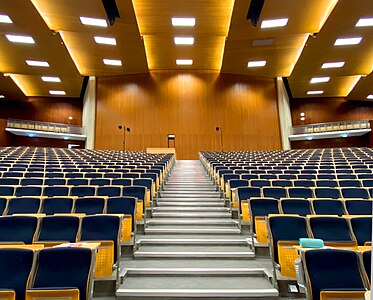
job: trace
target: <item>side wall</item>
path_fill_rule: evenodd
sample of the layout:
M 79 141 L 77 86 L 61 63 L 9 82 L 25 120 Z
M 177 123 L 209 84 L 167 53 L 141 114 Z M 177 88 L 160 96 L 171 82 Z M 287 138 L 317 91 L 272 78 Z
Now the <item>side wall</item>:
M 143 150 L 149 147 L 167 147 L 167 134 L 175 134 L 175 145 L 178 159 L 197 159 L 197 153 L 201 150 L 221 150 L 220 131 L 216 131 L 216 127 L 223 127 L 223 150 L 242 150 L 281 149 L 281 142 L 275 83 L 274 79 L 264 79 L 238 75 L 207 73 L 156 72 L 156 73 L 101 78 L 97 78 L 97 99 L 95 145 L 95 149 L 111 149 L 122 150 L 123 140 L 123 130 L 118 129 L 119 124 L 128 127 L 132 130 L 126 133 L 126 150 Z

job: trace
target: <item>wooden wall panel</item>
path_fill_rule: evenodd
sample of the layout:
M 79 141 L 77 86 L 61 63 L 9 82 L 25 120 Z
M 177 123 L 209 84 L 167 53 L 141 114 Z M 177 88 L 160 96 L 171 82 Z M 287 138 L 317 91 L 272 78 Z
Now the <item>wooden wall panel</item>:
M 149 147 L 167 147 L 167 134 L 171 133 L 176 135 L 175 145 L 178 159 L 197 159 L 197 153 L 201 150 L 221 150 L 220 133 L 215 130 L 217 126 L 223 127 L 223 136 L 224 150 L 242 150 L 281 149 L 281 144 L 275 84 L 274 79 L 266 79 L 237 75 L 196 72 L 157 72 L 155 73 L 115 77 L 97 78 L 97 102 L 95 148 L 100 149 L 122 149 L 123 131 L 118 129 L 118 125 L 124 125 L 131 128 L 131 132 L 126 134 L 126 149 L 133 150 L 143 150 Z
M 304 111 L 306 119 L 304 124 L 321 123 L 328 122 L 343 121 L 369 120 L 373 119 L 373 102 L 365 101 L 352 101 L 345 98 L 309 98 L 305 99 L 293 99 L 291 102 L 291 109 L 293 126 L 302 125 L 300 118 L 300 113 Z

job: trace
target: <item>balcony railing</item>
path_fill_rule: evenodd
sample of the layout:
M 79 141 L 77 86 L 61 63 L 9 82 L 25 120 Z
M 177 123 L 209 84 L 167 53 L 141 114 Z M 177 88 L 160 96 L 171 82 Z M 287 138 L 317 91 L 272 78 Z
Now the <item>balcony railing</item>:
M 298 126 L 294 126 L 293 129 L 293 135 L 306 134 L 320 133 L 333 132 L 351 130 L 355 130 L 368 129 L 370 128 L 370 124 L 368 120 L 364 120 L 360 121 L 353 121 L 335 122 L 325 123 L 311 124 Z
M 83 133 L 83 128 L 79 126 L 71 125 L 56 123 L 43 122 L 35 121 L 20 120 L 12 119 L 8 119 L 7 122 L 7 127 L 10 128 L 29 130 L 36 131 L 49 132 L 67 134 L 75 134 L 82 135 Z

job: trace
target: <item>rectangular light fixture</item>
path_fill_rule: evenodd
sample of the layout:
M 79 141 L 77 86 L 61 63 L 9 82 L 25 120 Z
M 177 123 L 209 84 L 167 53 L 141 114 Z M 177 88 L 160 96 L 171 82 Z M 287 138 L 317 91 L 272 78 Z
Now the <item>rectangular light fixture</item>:
M 356 27 L 362 27 L 373 26 L 373 18 L 360 18 L 356 25 Z
M 314 90 L 316 91 L 309 91 L 308 90 L 307 95 L 320 95 L 324 93 L 324 91 L 320 91 Z
M 107 59 L 103 59 L 104 64 L 107 65 L 118 66 L 122 66 L 122 62 L 121 60 Z
M 367 96 L 367 99 L 373 100 L 373 94 L 371 94 Z
M 191 59 L 176 59 L 176 64 L 179 65 L 191 65 L 193 64 L 193 60 Z
M 49 93 L 52 95 L 66 95 L 66 92 L 61 90 L 49 90 Z
M 174 37 L 174 43 L 177 45 L 193 45 L 194 43 L 194 37 Z
M 46 67 L 50 67 L 49 66 L 48 62 L 44 61 L 38 61 L 30 60 L 26 60 L 27 65 L 32 66 Z
M 116 39 L 114 38 L 104 37 L 94 36 L 94 38 L 95 42 L 99 44 L 112 45 L 116 45 L 117 43 L 116 44 Z
M 40 78 L 45 82 L 61 82 L 60 78 L 59 77 L 43 76 Z
M 282 27 L 286 26 L 288 22 L 288 18 L 281 18 L 281 19 L 263 20 L 261 24 L 261 28 L 269 28 Z
M 13 23 L 9 16 L 7 15 L 0 14 L 0 23 Z
M 0 95 L 0 99 L 2 99 L 6 97 L 4 95 Z
M 340 38 L 335 41 L 334 46 L 354 45 L 356 45 L 360 43 L 362 39 L 362 37 L 352 37 L 350 38 Z
M 33 44 L 35 43 L 34 39 L 30 36 L 15 35 L 11 35 L 7 34 L 6 36 L 9 41 L 11 42 L 18 43 L 22 43 Z
M 92 26 L 107 27 L 107 23 L 105 19 L 94 18 L 86 17 L 80 17 L 80 20 L 82 24 Z
M 266 65 L 266 61 L 249 61 L 247 65 L 248 68 L 253 67 L 262 67 Z
M 172 20 L 172 26 L 181 26 L 194 27 L 195 25 L 195 18 L 187 18 L 173 17 Z
M 329 63 L 324 63 L 322 66 L 323 69 L 332 68 L 340 68 L 344 66 L 345 64 L 345 62 L 331 62 Z
M 329 81 L 330 79 L 330 77 L 315 77 L 311 79 L 310 82 L 311 83 L 324 83 Z

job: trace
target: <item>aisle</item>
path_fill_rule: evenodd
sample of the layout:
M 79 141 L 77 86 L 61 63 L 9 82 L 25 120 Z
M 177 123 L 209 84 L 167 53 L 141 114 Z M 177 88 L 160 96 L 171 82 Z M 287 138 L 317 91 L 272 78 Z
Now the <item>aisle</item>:
M 241 235 L 237 220 L 232 220 L 230 209 L 226 207 L 208 176 L 199 161 L 177 161 L 175 166 L 155 209 L 154 207 L 153 217 L 148 219 L 145 234 L 137 236 L 134 260 L 122 262 L 124 282 L 117 291 L 118 299 L 141 298 L 208 298 L 227 298 L 238 297 L 251 299 L 260 297 L 270 299 L 279 295 L 270 283 L 268 270 L 270 266 L 267 261 L 253 259 L 254 255 L 249 246 L 247 238 Z

